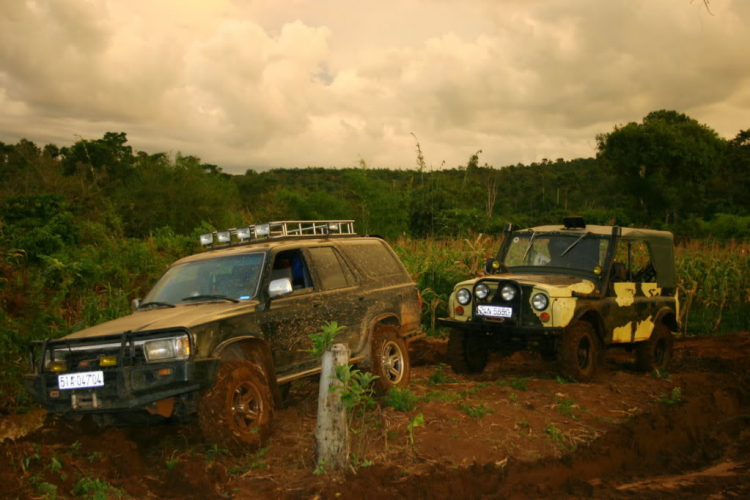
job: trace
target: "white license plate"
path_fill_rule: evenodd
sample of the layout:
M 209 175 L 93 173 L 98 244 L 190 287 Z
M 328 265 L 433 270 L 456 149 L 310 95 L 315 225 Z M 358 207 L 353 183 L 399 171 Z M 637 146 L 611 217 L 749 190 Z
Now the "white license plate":
M 93 371 L 91 372 L 86 372 L 58 375 L 58 386 L 60 390 L 74 389 L 79 388 L 99 387 L 104 386 L 103 371 Z
M 493 317 L 508 318 L 512 317 L 512 308 L 508 307 L 495 306 L 487 305 L 477 305 L 477 312 L 479 315 Z

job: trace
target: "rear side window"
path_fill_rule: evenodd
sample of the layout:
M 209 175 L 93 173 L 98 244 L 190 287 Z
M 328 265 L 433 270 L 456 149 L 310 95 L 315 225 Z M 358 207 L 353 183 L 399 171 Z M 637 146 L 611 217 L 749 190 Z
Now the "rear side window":
M 348 287 L 354 285 L 354 278 L 351 272 L 346 265 L 341 260 L 336 251 L 331 247 L 318 247 L 316 248 L 310 248 L 309 250 L 313 264 L 317 273 L 320 278 L 320 285 L 323 290 L 329 290 Z
M 350 253 L 353 258 L 367 274 L 373 277 L 381 277 L 398 275 L 402 276 L 404 272 L 400 264 L 392 253 L 379 241 L 370 241 L 358 243 L 348 244 L 344 247 Z

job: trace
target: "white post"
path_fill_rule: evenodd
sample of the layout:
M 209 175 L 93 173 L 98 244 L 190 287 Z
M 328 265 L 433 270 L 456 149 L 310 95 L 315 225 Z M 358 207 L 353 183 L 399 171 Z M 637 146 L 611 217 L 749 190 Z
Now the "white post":
M 322 369 L 319 390 L 318 408 L 316 432 L 316 456 L 318 464 L 326 469 L 348 468 L 349 460 L 349 447 L 346 408 L 341 401 L 341 389 L 332 390 L 334 386 L 343 387 L 343 383 L 336 378 L 335 367 L 347 365 L 349 360 L 349 350 L 344 344 L 335 344 L 325 351 L 322 358 Z

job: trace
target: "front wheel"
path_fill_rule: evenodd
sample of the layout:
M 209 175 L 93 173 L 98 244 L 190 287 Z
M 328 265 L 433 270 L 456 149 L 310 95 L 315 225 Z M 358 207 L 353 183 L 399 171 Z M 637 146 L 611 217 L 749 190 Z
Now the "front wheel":
M 267 379 L 262 369 L 254 363 L 244 360 L 229 360 L 221 363 L 213 386 L 204 392 L 199 403 L 199 425 L 205 437 L 211 442 L 237 453 L 260 447 L 268 437 L 273 413 L 273 400 Z
M 450 363 L 454 372 L 460 374 L 475 374 L 483 372 L 487 364 L 489 355 L 489 350 L 486 344 L 478 334 L 467 334 L 463 331 L 457 329 L 453 329 L 450 334 L 448 346 L 448 354 Z
M 572 324 L 564 331 L 558 351 L 558 360 L 563 374 L 579 382 L 584 382 L 592 379 L 596 371 L 601 350 L 600 344 L 593 326 L 588 322 L 580 320 Z
M 378 377 L 374 382 L 374 386 L 377 392 L 384 393 L 394 387 L 404 387 L 409 385 L 410 377 L 410 364 L 408 350 L 404 341 L 399 335 L 396 327 L 385 325 L 378 325 L 373 333 L 372 344 L 372 373 Z
M 668 327 L 662 323 L 658 323 L 655 327 L 649 340 L 637 343 L 636 346 L 636 356 L 638 369 L 644 371 L 652 371 L 655 369 L 665 369 L 668 365 L 672 357 L 674 339 L 672 334 Z

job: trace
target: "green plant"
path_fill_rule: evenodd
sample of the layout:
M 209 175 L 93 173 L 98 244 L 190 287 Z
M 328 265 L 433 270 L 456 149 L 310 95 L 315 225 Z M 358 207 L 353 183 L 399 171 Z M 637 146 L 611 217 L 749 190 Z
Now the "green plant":
M 225 448 L 220 448 L 215 443 L 206 453 L 206 461 L 209 462 L 214 461 L 219 456 L 225 455 L 229 455 L 229 450 Z
M 375 405 L 373 397 L 374 392 L 373 387 L 373 383 L 377 376 L 369 372 L 363 372 L 357 369 L 353 369 L 350 365 L 335 366 L 336 378 L 343 383 L 341 385 L 333 386 L 333 390 L 338 390 L 341 394 L 341 400 L 348 410 L 358 408 L 367 409 Z
M 485 407 L 483 403 L 474 406 L 462 403 L 458 405 L 458 409 L 462 411 L 473 418 L 480 418 L 485 416 L 485 415 L 493 413 L 493 411 Z
M 409 441 L 412 447 L 414 446 L 414 441 L 413 432 L 414 428 L 424 425 L 424 417 L 422 413 L 419 413 L 411 419 L 409 424 L 407 426 L 409 433 Z
M 428 385 L 437 385 L 454 381 L 453 377 L 449 377 L 445 371 L 443 364 L 438 364 L 433 372 L 428 378 Z
M 407 412 L 412 411 L 416 406 L 418 402 L 417 396 L 408 388 L 393 387 L 389 390 L 384 399 L 385 406 L 395 409 L 396 411 Z
M 655 368 L 653 372 L 652 371 L 652 376 L 655 378 L 665 380 L 669 380 L 670 376 L 669 370 L 665 369 L 661 369 Z
M 96 478 L 92 478 L 88 476 L 83 476 L 76 484 L 73 489 L 73 493 L 78 496 L 86 497 L 92 500 L 108 500 L 112 498 L 121 498 L 125 496 L 121 489 L 116 488 L 106 481 Z
M 308 335 L 308 337 L 313 341 L 313 347 L 308 351 L 316 357 L 321 357 L 326 350 L 331 346 L 332 346 L 336 339 L 344 329 L 344 326 L 339 326 L 337 322 L 328 322 L 321 327 L 321 332 Z
M 24 472 L 28 472 L 29 469 L 33 462 L 37 462 L 41 460 L 40 449 L 39 445 L 34 445 L 34 453 L 30 455 L 26 456 L 22 459 L 22 465 Z
M 429 391 L 419 400 L 427 403 L 432 402 L 452 402 L 462 398 L 460 394 L 441 391 Z
M 167 460 L 166 461 L 165 463 L 167 470 L 174 470 L 180 462 L 180 458 L 179 457 L 175 457 L 173 453 L 171 458 Z
M 666 405 L 674 405 L 678 404 L 682 402 L 682 396 L 680 387 L 675 387 L 672 391 L 670 395 L 665 394 L 661 394 L 658 402 L 662 403 Z
M 316 466 L 316 467 L 313 472 L 313 474 L 317 476 L 322 475 L 326 475 L 327 471 L 325 467 L 325 460 L 321 459 Z
M 55 500 L 57 497 L 57 486 L 53 484 L 46 482 L 39 482 L 34 485 L 37 492 L 42 495 L 45 500 Z
M 50 458 L 50 463 L 45 467 L 48 469 L 52 471 L 53 472 L 59 472 L 62 468 L 62 463 L 55 457 Z
M 517 401 L 518 397 L 517 393 L 515 393 L 511 392 L 508 397 L 509 400 L 513 402 Z
M 569 383 L 573 383 L 576 382 L 572 379 L 566 376 L 562 376 L 558 375 L 555 380 L 560 385 L 565 385 Z
M 78 452 L 80 449 L 82 445 L 82 443 L 81 442 L 77 440 L 78 441 L 73 442 L 69 447 L 72 452 Z
M 578 419 L 579 415 L 574 412 L 574 410 L 580 408 L 575 403 L 573 399 L 556 396 L 556 403 L 555 407 L 556 411 L 566 417 L 574 419 Z
M 511 389 L 521 391 L 525 391 L 529 390 L 527 385 L 528 379 L 524 378 L 520 378 L 516 379 L 514 378 L 512 379 L 511 380 Z
M 544 432 L 552 439 L 561 450 L 566 451 L 574 451 L 576 448 L 576 443 L 564 435 L 554 424 L 549 424 L 544 428 Z

